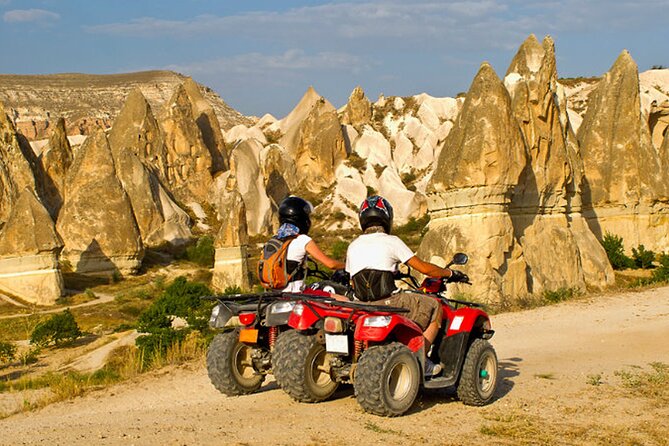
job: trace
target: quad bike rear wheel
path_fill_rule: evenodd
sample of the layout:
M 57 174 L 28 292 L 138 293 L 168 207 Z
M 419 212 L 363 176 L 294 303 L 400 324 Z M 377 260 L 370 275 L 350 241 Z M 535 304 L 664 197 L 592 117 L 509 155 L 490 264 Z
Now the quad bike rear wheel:
M 389 344 L 370 347 L 361 356 L 356 370 L 354 386 L 356 398 L 364 410 L 377 415 L 390 417 L 402 415 L 412 406 L 416 398 L 421 380 L 420 369 L 414 353 L 407 347 L 400 343 L 395 342 Z
M 464 404 L 474 406 L 482 406 L 490 403 L 494 395 L 497 385 L 497 381 L 498 363 L 496 354 L 494 349 L 488 341 L 481 339 L 475 339 L 470 346 L 465 358 L 457 390 L 458 397 Z
M 264 375 L 259 373 L 254 369 L 251 357 L 252 347 L 239 342 L 239 331 L 236 330 L 216 335 L 210 344 L 207 354 L 207 369 L 210 380 L 217 390 L 226 395 L 234 396 L 252 393 L 259 389 L 264 379 Z
M 310 403 L 319 402 L 327 399 L 337 390 L 338 382 L 334 381 L 330 374 L 330 354 L 327 353 L 323 344 L 319 343 L 315 335 L 306 335 L 294 330 L 290 330 L 278 336 L 273 354 L 273 372 L 277 382 L 286 393 L 297 401 Z

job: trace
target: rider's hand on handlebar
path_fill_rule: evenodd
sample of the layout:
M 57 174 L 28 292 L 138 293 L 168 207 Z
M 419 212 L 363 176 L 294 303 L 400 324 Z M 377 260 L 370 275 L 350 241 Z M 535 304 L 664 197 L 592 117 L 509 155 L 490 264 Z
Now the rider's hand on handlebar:
M 447 281 L 450 282 L 469 283 L 469 277 L 464 273 L 458 270 L 451 269 L 451 276 L 447 278 Z

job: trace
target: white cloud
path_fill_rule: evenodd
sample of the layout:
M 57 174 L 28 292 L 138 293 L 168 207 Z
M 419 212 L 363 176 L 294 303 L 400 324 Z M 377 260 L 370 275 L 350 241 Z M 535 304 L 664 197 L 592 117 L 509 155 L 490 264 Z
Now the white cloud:
M 351 54 L 336 52 L 321 52 L 313 54 L 308 54 L 299 49 L 291 49 L 281 54 L 266 55 L 256 52 L 180 65 L 170 65 L 163 68 L 195 76 L 204 74 L 209 75 L 243 76 L 262 77 L 268 78 L 294 75 L 296 72 L 335 71 L 343 71 L 356 72 L 368 69 L 370 64 Z
M 3 20 L 8 23 L 33 22 L 43 22 L 54 21 L 60 19 L 60 15 L 50 11 L 39 9 L 28 9 L 26 10 L 12 10 L 8 11 L 3 14 Z

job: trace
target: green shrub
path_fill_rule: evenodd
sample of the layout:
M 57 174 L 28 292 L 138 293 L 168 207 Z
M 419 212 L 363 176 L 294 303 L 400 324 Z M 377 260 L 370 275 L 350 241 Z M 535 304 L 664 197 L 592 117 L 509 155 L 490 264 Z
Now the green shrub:
M 14 360 L 16 356 L 16 347 L 13 343 L 9 342 L 0 341 L 0 363 L 5 363 L 10 362 Z
M 618 270 L 622 269 L 631 268 L 635 265 L 632 259 L 625 255 L 624 251 L 623 238 L 607 232 L 602 240 L 602 244 L 605 250 L 609 260 L 613 268 Z
M 345 241 L 341 240 L 337 240 L 332 244 L 331 251 L 331 257 L 335 259 L 345 259 L 349 243 Z
M 543 297 L 546 302 L 552 304 L 557 303 L 571 299 L 579 294 L 579 290 L 575 288 L 560 288 L 556 290 L 547 290 L 543 292 Z
M 366 186 L 367 191 L 367 195 L 368 197 L 378 195 L 378 194 L 377 190 L 370 186 Z
M 653 271 L 652 276 L 653 281 L 658 282 L 669 282 L 669 254 L 664 253 L 659 256 L 658 260 L 660 265 Z
M 638 248 L 639 249 L 633 248 L 632 249 L 633 256 L 632 257 L 636 268 L 649 269 L 653 267 L 653 262 L 655 258 L 655 252 L 651 251 L 645 249 L 644 245 L 639 245 Z
M 214 263 L 215 249 L 214 250 L 213 238 L 210 236 L 204 236 L 199 238 L 196 244 L 191 246 L 186 249 L 186 259 L 205 267 L 213 267 Z
M 178 277 L 167 287 L 159 298 L 138 317 L 137 331 L 147 334 L 137 337 L 136 344 L 140 350 L 144 366 L 164 355 L 176 344 L 184 340 L 191 331 L 195 330 L 202 332 L 208 331 L 208 322 L 212 305 L 210 301 L 201 299 L 202 296 L 212 295 L 212 291 L 205 284 L 194 282 L 190 282 L 184 277 Z M 179 329 L 172 328 L 172 317 L 179 317 L 186 320 L 189 326 Z M 226 291 L 242 292 L 238 288 Z
M 41 347 L 49 345 L 52 343 L 59 345 L 65 342 L 70 342 L 75 340 L 83 334 L 69 309 L 67 309 L 61 313 L 53 315 L 47 320 L 38 324 L 34 329 L 30 338 L 30 343 Z
M 211 306 L 210 302 L 199 297 L 214 294 L 207 286 L 201 283 L 191 282 L 182 276 L 175 279 L 155 302 L 141 314 L 138 321 L 138 331 L 145 333 L 156 333 L 166 328 L 171 328 L 172 315 L 185 319 L 192 328 L 202 330 L 206 328 Z
M 229 295 L 240 294 L 243 292 L 241 288 L 240 287 L 235 285 L 235 286 L 227 286 L 223 292 L 224 295 Z

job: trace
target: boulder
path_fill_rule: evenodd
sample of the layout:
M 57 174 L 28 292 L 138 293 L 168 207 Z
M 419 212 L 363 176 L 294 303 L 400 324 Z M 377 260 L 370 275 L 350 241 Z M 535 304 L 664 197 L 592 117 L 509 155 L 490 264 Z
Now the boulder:
M 227 153 L 225 143 L 218 119 L 214 110 L 210 103 L 204 98 L 197 83 L 190 78 L 186 78 L 183 85 L 190 100 L 192 107 L 192 112 L 205 144 L 208 149 L 212 159 L 212 173 L 228 170 L 228 164 Z
M 586 181 L 584 185 L 583 212 L 596 236 L 600 239 L 608 232 L 622 237 L 628 249 L 641 244 L 654 251 L 665 251 L 669 249 L 669 215 L 667 206 L 669 199 L 669 185 L 666 173 L 669 169 L 667 162 L 652 145 L 648 124 L 641 111 L 637 65 L 628 52 L 623 51 L 590 96 L 587 110 L 578 133 L 585 169 Z
M 245 289 L 250 289 L 250 282 L 248 262 L 248 237 L 245 205 L 241 194 L 237 191 L 235 178 L 231 176 L 226 185 L 226 192 L 220 204 L 219 213 L 222 223 L 214 242 L 215 252 L 215 261 L 212 282 L 212 286 L 216 289 L 222 291 L 229 287 L 235 286 Z
M 57 233 L 53 222 L 48 212 L 30 188 L 24 188 L 19 197 L 0 235 L 0 289 L 27 302 L 39 305 L 53 305 L 63 293 L 63 280 L 57 257 L 63 245 L 62 241 Z
M 39 157 L 42 169 L 45 175 L 44 182 L 44 192 L 43 196 L 47 209 L 54 220 L 56 219 L 64 200 L 65 184 L 66 175 L 73 161 L 73 152 L 66 134 L 65 123 L 64 118 L 59 118 L 54 126 L 49 137 L 47 145 Z
M 109 142 L 112 152 L 116 155 L 125 149 L 129 149 L 165 183 L 167 179 L 167 153 L 159 125 L 148 102 L 138 87 L 129 94 L 109 133 Z
M 522 135 L 513 114 L 510 96 L 490 65 L 483 63 L 473 81 L 461 111 L 441 151 L 435 171 L 428 186 L 428 206 L 431 217 L 428 231 L 422 241 L 418 252 L 421 257 L 443 264 L 455 252 L 462 251 L 470 254 L 472 260 L 464 269 L 473 280 L 473 287 L 461 290 L 490 301 L 499 302 L 510 296 L 521 296 L 528 293 L 527 267 L 520 244 L 514 235 L 513 223 L 508 211 L 515 187 L 528 163 L 528 156 Z
M 145 252 L 130 201 L 116 175 L 115 167 L 111 151 L 105 134 L 101 130 L 88 138 L 77 154 L 67 175 L 65 200 L 57 222 L 57 229 L 64 242 L 64 248 L 61 257 L 69 263 L 75 272 L 96 275 L 110 275 L 116 271 L 125 274 L 137 272 Z
M 342 124 L 351 125 L 357 128 L 371 123 L 372 113 L 372 107 L 370 102 L 366 97 L 364 92 L 360 86 L 357 86 L 352 92 L 346 105 L 342 117 Z
M 193 114 L 190 100 L 184 86 L 180 85 L 162 111 L 160 122 L 163 133 L 167 154 L 167 180 L 171 191 L 177 199 L 185 203 L 192 202 L 202 203 L 206 201 L 208 190 L 212 183 L 212 172 L 213 161 L 209 150 L 203 140 L 201 132 L 195 121 Z

